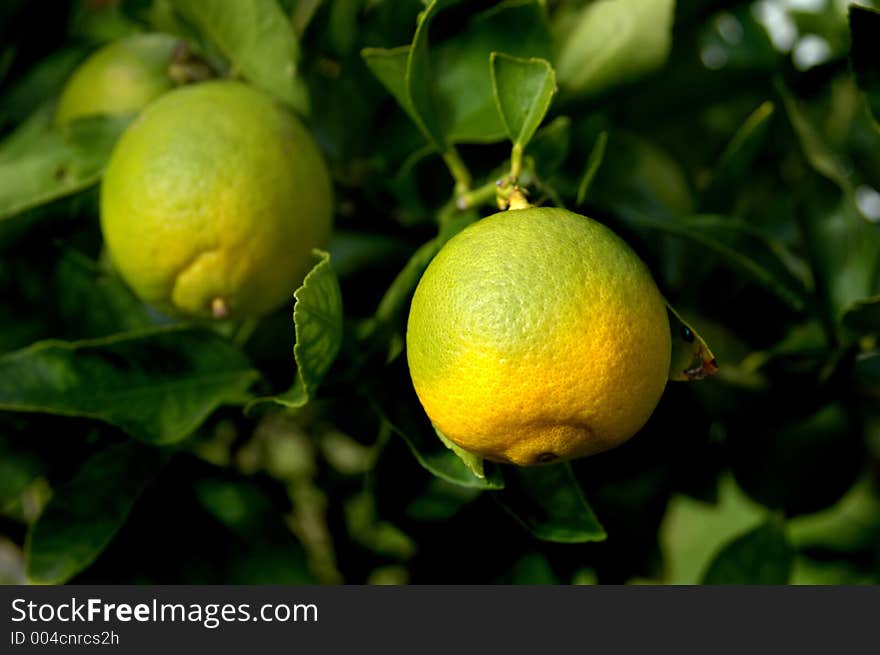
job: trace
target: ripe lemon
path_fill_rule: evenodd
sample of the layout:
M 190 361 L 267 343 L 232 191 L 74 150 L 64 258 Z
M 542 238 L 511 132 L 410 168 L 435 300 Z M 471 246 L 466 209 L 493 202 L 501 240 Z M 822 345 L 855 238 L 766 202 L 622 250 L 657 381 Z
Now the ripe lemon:
M 561 209 L 531 208 L 501 212 L 477 222 L 450 240 L 429 265 L 413 296 L 406 337 L 409 368 L 417 395 L 436 428 L 461 448 L 494 461 L 530 465 L 590 455 L 618 445 L 635 434 L 650 417 L 665 387 L 670 363 L 671 341 L 665 303 L 645 265 L 619 237 L 598 222 Z
M 265 94 L 237 81 L 213 81 L 175 89 L 150 104 L 119 139 L 108 165 L 101 188 L 101 225 L 109 255 L 124 279 L 143 300 L 166 312 L 195 318 L 240 318 L 260 316 L 293 299 L 293 294 L 312 264 L 312 250 L 327 243 L 332 221 L 332 190 L 329 175 L 316 144 L 301 122 Z
M 75 70 L 62 91 L 56 111 L 55 121 L 60 126 L 76 118 L 104 114 L 124 114 L 138 112 L 151 101 L 173 87 L 173 82 L 169 70 L 178 40 L 167 34 L 152 33 L 135 35 L 114 42 L 103 47 L 93 54 Z

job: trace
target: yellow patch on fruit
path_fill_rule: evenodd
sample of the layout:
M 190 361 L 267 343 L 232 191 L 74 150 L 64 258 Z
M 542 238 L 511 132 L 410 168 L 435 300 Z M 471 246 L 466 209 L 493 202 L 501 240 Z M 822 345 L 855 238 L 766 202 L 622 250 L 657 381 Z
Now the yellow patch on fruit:
M 491 460 L 526 465 L 554 462 L 589 455 L 611 448 L 632 437 L 650 417 L 665 387 L 670 363 L 671 343 L 666 306 L 646 266 L 622 240 L 599 223 L 559 208 L 532 208 L 499 213 L 475 223 L 448 242 L 428 267 L 415 293 L 407 326 L 407 355 L 416 394 L 436 428 L 461 448 Z
M 299 120 L 265 94 L 237 81 L 210 81 L 173 90 L 148 106 L 118 141 L 103 179 L 101 195 L 101 224 L 106 244 L 114 263 L 124 279 L 143 300 L 168 313 L 195 318 L 235 320 L 263 315 L 287 302 L 293 305 L 293 294 L 312 265 L 312 249 L 325 246 L 332 224 L 332 190 L 329 175 L 315 142 Z

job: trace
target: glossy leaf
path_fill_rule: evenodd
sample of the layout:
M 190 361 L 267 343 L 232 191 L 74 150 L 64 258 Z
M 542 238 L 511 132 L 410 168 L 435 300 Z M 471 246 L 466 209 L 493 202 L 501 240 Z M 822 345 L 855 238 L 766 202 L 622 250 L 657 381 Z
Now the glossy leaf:
M 0 162 L 0 221 L 48 202 L 76 193 L 97 183 L 109 158 L 113 145 L 128 123 L 129 118 L 102 117 L 77 120 L 69 125 L 67 135 L 54 131 L 46 132 L 41 138 L 32 140 L 25 151 L 17 157 Z
M 561 464 L 531 467 L 505 467 L 504 474 L 505 488 L 494 495 L 503 508 L 540 540 L 564 543 L 576 543 L 605 540 L 606 534 L 586 500 L 568 464 Z
M 573 93 L 591 95 L 655 69 L 664 64 L 671 48 L 675 0 L 606 0 L 588 4 L 580 9 L 569 12 L 560 12 L 556 20 L 557 31 L 564 34 L 556 64 L 560 85 Z
M 454 143 L 486 143 L 505 139 L 506 131 L 497 109 L 489 59 L 492 52 L 502 52 L 513 57 L 550 59 L 552 52 L 550 35 L 544 8 L 536 0 L 506 0 L 472 17 L 462 32 L 432 48 L 436 87 L 440 106 L 449 114 L 448 125 L 449 140 Z
M 455 453 L 442 442 L 412 393 L 412 397 L 394 401 L 394 407 L 390 407 L 391 401 L 385 403 L 381 411 L 387 414 L 386 423 L 394 432 L 403 439 L 420 465 L 436 477 L 459 486 L 483 489 L 500 489 L 505 485 L 497 467 L 488 464 L 483 470 L 483 476 L 479 476 Z
M 228 3 L 223 0 L 170 0 L 177 12 L 227 58 L 235 70 L 264 91 L 276 97 L 300 113 L 308 113 L 309 105 L 308 91 L 299 74 L 300 50 L 297 38 L 291 24 L 275 0 L 249 0 L 245 2 Z
M 483 458 L 460 447 L 454 442 L 447 437 L 438 429 L 434 426 L 436 434 L 443 444 L 459 457 L 472 473 L 479 478 L 485 479 L 486 477 Z
M 409 96 L 406 78 L 407 64 L 411 48 L 407 45 L 392 49 L 372 48 L 364 48 L 361 53 L 368 68 L 389 92 L 417 125 L 418 118 Z
M 880 37 L 880 12 L 869 7 L 852 4 L 849 8 L 849 19 L 852 44 L 850 54 L 853 69 L 860 87 L 865 94 L 868 105 L 875 119 L 880 119 L 880 58 L 877 54 L 877 44 Z
M 43 413 L 92 418 L 112 424 L 145 441 L 156 443 L 172 443 L 187 437 L 222 403 L 243 401 L 247 390 L 257 377 L 244 355 L 231 344 L 211 332 L 193 329 L 167 329 L 111 336 L 107 338 L 75 342 L 45 341 L 0 357 L 0 410 Z
M 505 130 L 495 106 L 490 75 L 489 56 L 493 51 L 502 51 L 510 55 L 550 57 L 550 37 L 543 9 L 538 2 L 518 0 L 503 2 L 471 18 L 462 31 L 453 38 L 434 45 L 430 43 L 430 26 L 437 13 L 461 0 L 435 1 L 420 14 L 416 32 L 411 45 L 392 49 L 367 48 L 361 52 L 369 68 L 409 115 L 434 150 L 443 152 L 450 144 L 462 142 L 491 142 L 504 138 Z
M 493 52 L 490 57 L 490 68 L 494 97 L 498 111 L 509 138 L 516 146 L 523 148 L 527 145 L 545 117 L 556 91 L 555 71 L 547 60 L 535 58 L 523 59 L 497 52 Z
M 267 399 L 288 407 L 297 408 L 304 406 L 314 395 L 321 381 L 334 362 L 342 343 L 343 333 L 343 313 L 341 292 L 337 278 L 330 261 L 330 255 L 324 251 L 314 250 L 318 262 L 308 274 L 300 287 L 294 294 L 296 301 L 293 315 L 296 337 L 294 356 L 297 367 L 296 379 L 292 388 L 286 393 Z
M 711 563 L 703 579 L 703 584 L 749 584 L 780 585 L 788 583 L 792 570 L 794 559 L 794 551 L 786 537 L 783 524 L 778 520 L 772 519 L 762 525 L 738 537 L 724 546 Z
M 70 481 L 58 488 L 29 532 L 26 545 L 27 575 L 32 584 L 59 584 L 65 582 L 90 565 L 108 544 L 124 523 L 135 502 L 150 482 L 157 476 L 168 456 L 161 450 L 135 442 L 126 442 L 101 451 L 88 459 Z
M 676 381 L 689 381 L 702 379 L 715 374 L 718 370 L 718 365 L 714 355 L 706 342 L 691 326 L 687 324 L 673 307 L 667 303 L 667 310 L 670 326 L 672 349 L 669 374 L 669 379 Z

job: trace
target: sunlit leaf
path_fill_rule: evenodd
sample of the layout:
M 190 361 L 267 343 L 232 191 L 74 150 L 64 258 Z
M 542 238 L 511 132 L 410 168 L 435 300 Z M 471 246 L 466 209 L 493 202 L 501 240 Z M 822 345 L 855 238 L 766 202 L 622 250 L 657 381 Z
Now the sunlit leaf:
M 559 33 L 564 33 L 557 62 L 557 69 L 560 85 L 574 93 L 593 94 L 656 69 L 664 64 L 671 48 L 675 0 L 605 0 L 588 4 L 582 8 L 568 12 L 560 12 L 555 25 Z
M 267 399 L 291 408 L 303 407 L 315 393 L 321 381 L 334 362 L 342 343 L 343 333 L 343 313 L 341 292 L 337 278 L 330 262 L 330 254 L 317 250 L 313 252 L 319 261 L 308 274 L 300 287 L 294 294 L 296 301 L 293 315 L 296 337 L 294 356 L 297 367 L 296 379 L 292 388 L 286 393 Z
M 543 59 L 533 58 L 527 59 L 512 57 L 503 53 L 493 52 L 490 57 L 490 67 L 494 96 L 497 108 L 510 140 L 519 148 L 523 148 L 527 145 L 545 117 L 556 91 L 555 73 L 549 62 Z
M 308 113 L 309 104 L 308 91 L 299 74 L 300 50 L 297 37 L 288 19 L 274 0 L 253 0 L 231 3 L 220 0 L 170 0 L 177 11 L 212 43 L 231 63 L 234 70 L 265 91 L 281 100 L 300 113 Z

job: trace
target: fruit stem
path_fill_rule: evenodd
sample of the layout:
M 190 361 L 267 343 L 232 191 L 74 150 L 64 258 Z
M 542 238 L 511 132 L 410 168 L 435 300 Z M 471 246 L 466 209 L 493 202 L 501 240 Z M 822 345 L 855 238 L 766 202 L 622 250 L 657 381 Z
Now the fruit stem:
M 517 142 L 513 146 L 511 152 L 511 165 L 509 177 L 514 183 L 517 181 L 522 171 L 523 148 L 522 144 Z
M 524 190 L 517 186 L 515 186 L 510 195 L 507 208 L 508 210 L 525 209 L 533 206 L 528 202 Z
M 442 155 L 443 159 L 455 181 L 455 193 L 457 197 L 461 197 L 469 191 L 472 180 L 470 172 L 454 146 L 450 146 Z
M 456 203 L 458 209 L 465 210 L 485 204 L 491 204 L 496 198 L 498 187 L 497 182 L 490 182 L 472 191 L 470 191 L 459 196 Z

